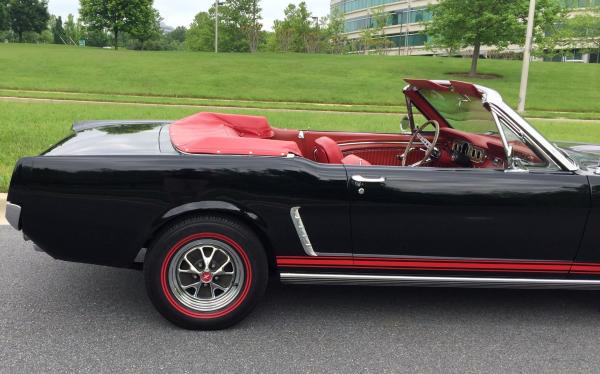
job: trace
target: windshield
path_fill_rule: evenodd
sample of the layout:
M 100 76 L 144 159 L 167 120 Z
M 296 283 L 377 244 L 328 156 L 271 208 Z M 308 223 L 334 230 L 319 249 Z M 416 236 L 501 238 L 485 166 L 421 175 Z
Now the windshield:
M 472 133 L 485 134 L 494 134 L 498 132 L 497 127 L 492 115 L 483 105 L 480 98 L 464 95 L 450 91 L 446 92 L 428 89 L 422 89 L 418 91 L 440 115 L 445 118 L 449 125 L 455 129 Z

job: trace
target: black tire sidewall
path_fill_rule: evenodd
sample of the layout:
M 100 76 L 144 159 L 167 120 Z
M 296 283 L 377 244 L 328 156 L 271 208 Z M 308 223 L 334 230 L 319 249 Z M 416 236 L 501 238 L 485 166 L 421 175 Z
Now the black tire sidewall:
M 188 329 L 220 329 L 228 327 L 240 321 L 253 309 L 264 293 L 268 280 L 268 268 L 266 256 L 264 249 L 256 235 L 244 225 L 234 220 L 218 217 L 197 217 L 177 223 L 165 230 L 151 246 L 144 262 L 144 273 L 147 292 L 153 304 L 162 315 L 170 321 L 179 326 Z M 171 295 L 171 302 L 165 293 L 161 279 L 161 275 L 165 258 L 175 245 L 183 239 L 195 234 L 212 233 L 226 237 L 237 244 L 245 253 L 252 276 L 245 296 L 238 306 L 224 315 L 210 318 L 195 317 L 185 314 L 172 304 L 173 300 L 181 307 L 190 312 L 201 314 L 182 305 Z M 241 294 L 228 305 L 233 304 L 241 298 Z M 248 269 L 244 269 L 247 283 Z

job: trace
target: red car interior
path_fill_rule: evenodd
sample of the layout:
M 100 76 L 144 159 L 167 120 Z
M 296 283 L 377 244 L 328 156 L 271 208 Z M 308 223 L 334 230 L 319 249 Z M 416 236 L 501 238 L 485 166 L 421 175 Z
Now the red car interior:
M 284 156 L 290 153 L 300 155 L 302 154 L 295 142 L 274 139 L 274 132 L 266 118 L 261 117 L 211 113 L 198 113 L 198 114 L 185 118 L 172 124 L 169 129 L 171 140 L 174 146 L 181 152 L 195 154 L 230 154 L 241 155 Z
M 340 146 L 338 143 L 329 137 L 324 136 L 315 140 L 314 160 L 321 163 L 338 164 L 361 165 L 372 165 L 369 162 L 354 154 L 344 155 Z
M 179 151 L 192 154 L 224 154 L 270 156 L 282 156 L 293 154 L 321 163 L 359 165 L 400 166 L 410 134 L 391 134 L 303 131 L 272 128 L 264 117 L 208 113 L 199 113 L 171 124 L 169 130 L 172 142 Z M 475 167 L 502 167 L 505 159 L 503 146 L 498 136 L 472 134 L 441 126 L 438 144 L 441 155 L 429 166 L 444 167 L 458 167 L 451 157 L 454 142 L 467 142 L 484 151 L 486 154 L 485 161 L 471 165 Z M 419 150 L 414 150 L 409 155 L 409 163 L 418 161 L 424 154 Z M 528 153 L 528 149 L 520 152 Z M 498 160 L 503 160 L 499 165 Z
M 179 152 L 194 154 L 222 154 L 268 156 L 285 156 L 291 154 L 309 159 L 320 163 L 358 165 L 401 166 L 404 152 L 412 134 L 393 134 L 305 131 L 272 128 L 265 117 L 212 113 L 199 113 L 170 124 L 169 131 L 172 143 Z M 426 118 L 438 121 L 440 128 L 440 135 L 437 145 L 438 156 L 425 166 L 445 167 L 506 168 L 506 157 L 503 144 L 499 136 L 469 133 L 452 128 L 444 118 L 415 90 L 406 90 L 406 95 Z M 427 80 L 406 80 L 414 87 L 421 89 L 433 89 L 441 91 L 449 91 L 451 87 Z M 541 162 L 538 156 L 527 147 L 521 144 L 513 144 L 515 155 L 531 162 Z M 473 84 L 452 81 L 452 90 L 474 97 L 482 97 Z M 409 153 L 407 163 L 411 164 L 421 160 L 424 155 L 424 149 L 415 149 Z M 423 134 L 431 141 L 434 136 Z M 462 154 L 457 158 L 457 152 Z

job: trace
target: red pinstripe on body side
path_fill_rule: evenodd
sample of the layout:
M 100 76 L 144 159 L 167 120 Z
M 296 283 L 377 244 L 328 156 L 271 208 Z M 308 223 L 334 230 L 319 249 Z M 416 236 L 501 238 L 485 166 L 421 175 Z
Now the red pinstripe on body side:
M 449 259 L 415 258 L 390 258 L 356 257 L 345 256 L 335 257 L 279 256 L 276 261 L 279 268 L 328 268 L 337 269 L 341 268 L 352 269 L 393 270 L 428 270 L 461 271 L 502 272 L 530 272 L 553 273 L 563 273 L 600 274 L 600 263 L 576 263 L 564 261 L 553 261 L 541 260 L 537 261 L 527 260 L 511 260 L 463 259 L 459 260 Z

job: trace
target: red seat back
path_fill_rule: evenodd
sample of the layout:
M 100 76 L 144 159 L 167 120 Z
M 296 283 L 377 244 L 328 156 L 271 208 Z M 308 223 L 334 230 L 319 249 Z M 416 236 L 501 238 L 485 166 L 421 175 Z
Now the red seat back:
M 335 164 L 342 164 L 342 160 L 344 157 L 340 147 L 334 140 L 328 137 L 321 137 L 315 140 L 314 157 L 315 161 L 322 163 Z

